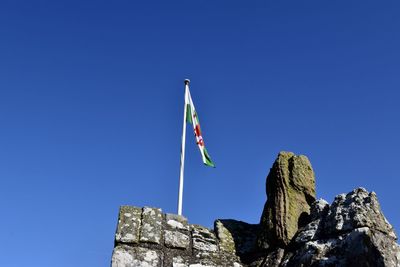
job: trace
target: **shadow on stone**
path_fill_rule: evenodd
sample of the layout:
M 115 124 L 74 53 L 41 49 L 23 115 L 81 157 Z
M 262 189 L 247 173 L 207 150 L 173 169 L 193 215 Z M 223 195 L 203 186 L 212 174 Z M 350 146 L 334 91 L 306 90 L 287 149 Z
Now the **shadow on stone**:
M 299 229 L 307 225 L 310 221 L 310 215 L 306 212 L 304 212 L 300 214 L 298 221 L 298 229 Z
M 247 263 L 251 262 L 254 258 L 258 257 L 259 252 L 257 249 L 257 238 L 259 234 L 260 230 L 260 226 L 257 224 L 250 224 L 240 221 L 229 219 L 221 219 L 215 221 L 215 229 L 220 245 L 220 249 L 225 252 L 235 254 L 240 257 L 242 263 Z

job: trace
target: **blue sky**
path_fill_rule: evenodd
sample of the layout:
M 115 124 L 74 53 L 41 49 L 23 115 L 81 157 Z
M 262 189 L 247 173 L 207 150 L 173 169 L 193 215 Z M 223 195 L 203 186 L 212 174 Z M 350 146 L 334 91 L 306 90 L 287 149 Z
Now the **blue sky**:
M 191 93 L 199 115 L 207 148 L 218 168 L 204 167 L 190 130 L 187 139 L 184 202 L 183 212 L 190 222 L 211 226 L 215 218 L 231 218 L 258 223 L 265 200 L 265 178 L 278 152 L 284 150 L 307 155 L 312 162 L 316 175 L 317 196 L 332 201 L 334 196 L 360 186 L 376 192 L 386 217 L 399 231 L 400 221 L 398 214 L 400 110 L 400 22 L 399 1 L 114 1 L 1 1 L 0 6 L 0 199 L 0 262 L 7 267 L 34 266 L 109 266 L 119 205 L 159 206 L 166 212 L 176 212 L 183 109 L 183 79 L 191 78 Z

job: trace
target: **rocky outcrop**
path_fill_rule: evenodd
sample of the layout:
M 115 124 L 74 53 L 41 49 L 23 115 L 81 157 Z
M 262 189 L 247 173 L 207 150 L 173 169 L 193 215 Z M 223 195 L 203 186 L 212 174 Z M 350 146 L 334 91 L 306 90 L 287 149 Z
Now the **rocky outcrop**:
M 325 200 L 319 200 L 313 203 L 311 211 L 312 219 L 307 225 L 300 229 L 287 249 L 285 257 L 282 261 L 281 267 L 310 266 L 372 266 L 376 267 L 383 266 L 400 266 L 400 250 L 399 246 L 396 242 L 397 238 L 393 228 L 386 220 L 381 210 L 375 192 L 370 193 L 363 188 L 357 188 L 346 195 L 342 194 L 337 196 L 330 207 Z
M 345 267 L 349 266 L 372 267 L 400 267 L 400 248 L 395 231 L 383 215 L 376 194 L 363 188 L 358 188 L 346 194 L 339 194 L 330 206 L 324 199 L 315 200 L 314 176 L 311 165 L 305 156 L 296 156 L 292 153 L 281 152 L 273 165 L 267 179 L 267 191 L 268 199 L 263 212 L 261 223 L 256 225 L 230 219 L 220 219 L 215 221 L 213 230 L 197 225 L 189 224 L 186 218 L 172 214 L 164 214 L 159 208 L 123 206 L 120 209 L 111 267 L 144 267 L 148 266 L 169 267 L 224 267 L 228 266 L 271 267 Z
M 270 246 L 275 247 L 285 247 L 290 241 L 297 231 L 299 226 L 306 221 L 310 210 L 310 206 L 315 200 L 315 178 L 313 170 L 307 157 L 302 155 L 297 156 L 290 152 L 280 152 L 267 177 L 266 185 L 267 199 L 261 219 L 262 232 L 259 241 L 260 248 L 266 249 Z

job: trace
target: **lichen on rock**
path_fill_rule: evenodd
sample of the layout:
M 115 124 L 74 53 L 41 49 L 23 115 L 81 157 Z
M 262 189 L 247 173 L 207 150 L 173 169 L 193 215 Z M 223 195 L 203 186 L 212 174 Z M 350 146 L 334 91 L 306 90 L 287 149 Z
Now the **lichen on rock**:
M 260 228 L 258 224 L 250 224 L 240 221 L 229 219 L 219 219 L 214 222 L 214 228 L 217 236 L 220 249 L 223 252 L 234 254 L 238 255 L 242 260 L 242 261 L 246 262 L 253 257 L 253 254 L 257 253 L 257 239 L 259 232 Z
M 193 248 L 196 250 L 211 252 L 217 252 L 218 249 L 216 237 L 214 233 L 209 229 L 199 225 L 192 225 L 191 228 L 192 228 L 192 232 Z
M 162 260 L 162 252 L 145 248 L 139 247 L 132 247 L 125 245 L 121 245 L 114 248 L 112 259 L 112 267 L 163 267 Z
M 161 240 L 162 230 L 162 220 L 163 218 L 161 209 L 156 208 L 144 207 L 142 213 L 142 225 L 140 235 L 140 241 L 142 242 L 146 242 L 151 243 L 160 244 Z
M 141 218 L 142 209 L 140 208 L 128 206 L 121 206 L 120 209 L 117 230 L 115 236 L 115 241 L 123 243 L 139 243 L 139 233 Z
M 295 245 L 286 251 L 285 259 L 283 260 L 282 267 L 310 266 L 386 266 L 390 267 L 400 266 L 400 249 L 396 242 L 397 238 L 392 226 L 388 223 L 381 210 L 375 192 L 369 193 L 365 188 L 358 188 L 346 194 L 341 194 L 336 196 L 334 202 L 330 206 L 324 201 L 319 200 L 313 203 L 311 211 L 312 219 L 308 224 L 300 229 L 292 241 Z
M 258 241 L 260 249 L 266 249 L 270 246 L 286 247 L 297 231 L 299 226 L 306 221 L 310 211 L 310 206 L 315 200 L 315 176 L 311 164 L 306 156 L 301 155 L 297 156 L 290 152 L 280 152 L 267 177 L 266 185 L 267 199 L 261 218 L 260 223 L 262 228 L 260 237 Z
M 172 248 L 176 248 L 185 249 L 189 247 L 190 243 L 190 237 L 187 235 L 183 233 L 176 231 L 165 230 L 164 233 L 165 245 L 168 247 Z

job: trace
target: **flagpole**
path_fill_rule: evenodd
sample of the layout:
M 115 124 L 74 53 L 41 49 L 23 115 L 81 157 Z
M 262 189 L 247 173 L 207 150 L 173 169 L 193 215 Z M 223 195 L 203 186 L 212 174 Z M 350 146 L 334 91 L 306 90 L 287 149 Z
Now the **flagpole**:
M 185 79 L 184 81 L 185 85 L 185 94 L 184 92 L 185 100 L 183 122 L 182 143 L 181 148 L 180 175 L 179 184 L 178 205 L 178 215 L 182 215 L 182 209 L 183 191 L 184 171 L 185 148 L 186 132 L 186 124 L 187 104 L 187 99 L 188 89 L 190 81 L 189 79 Z

